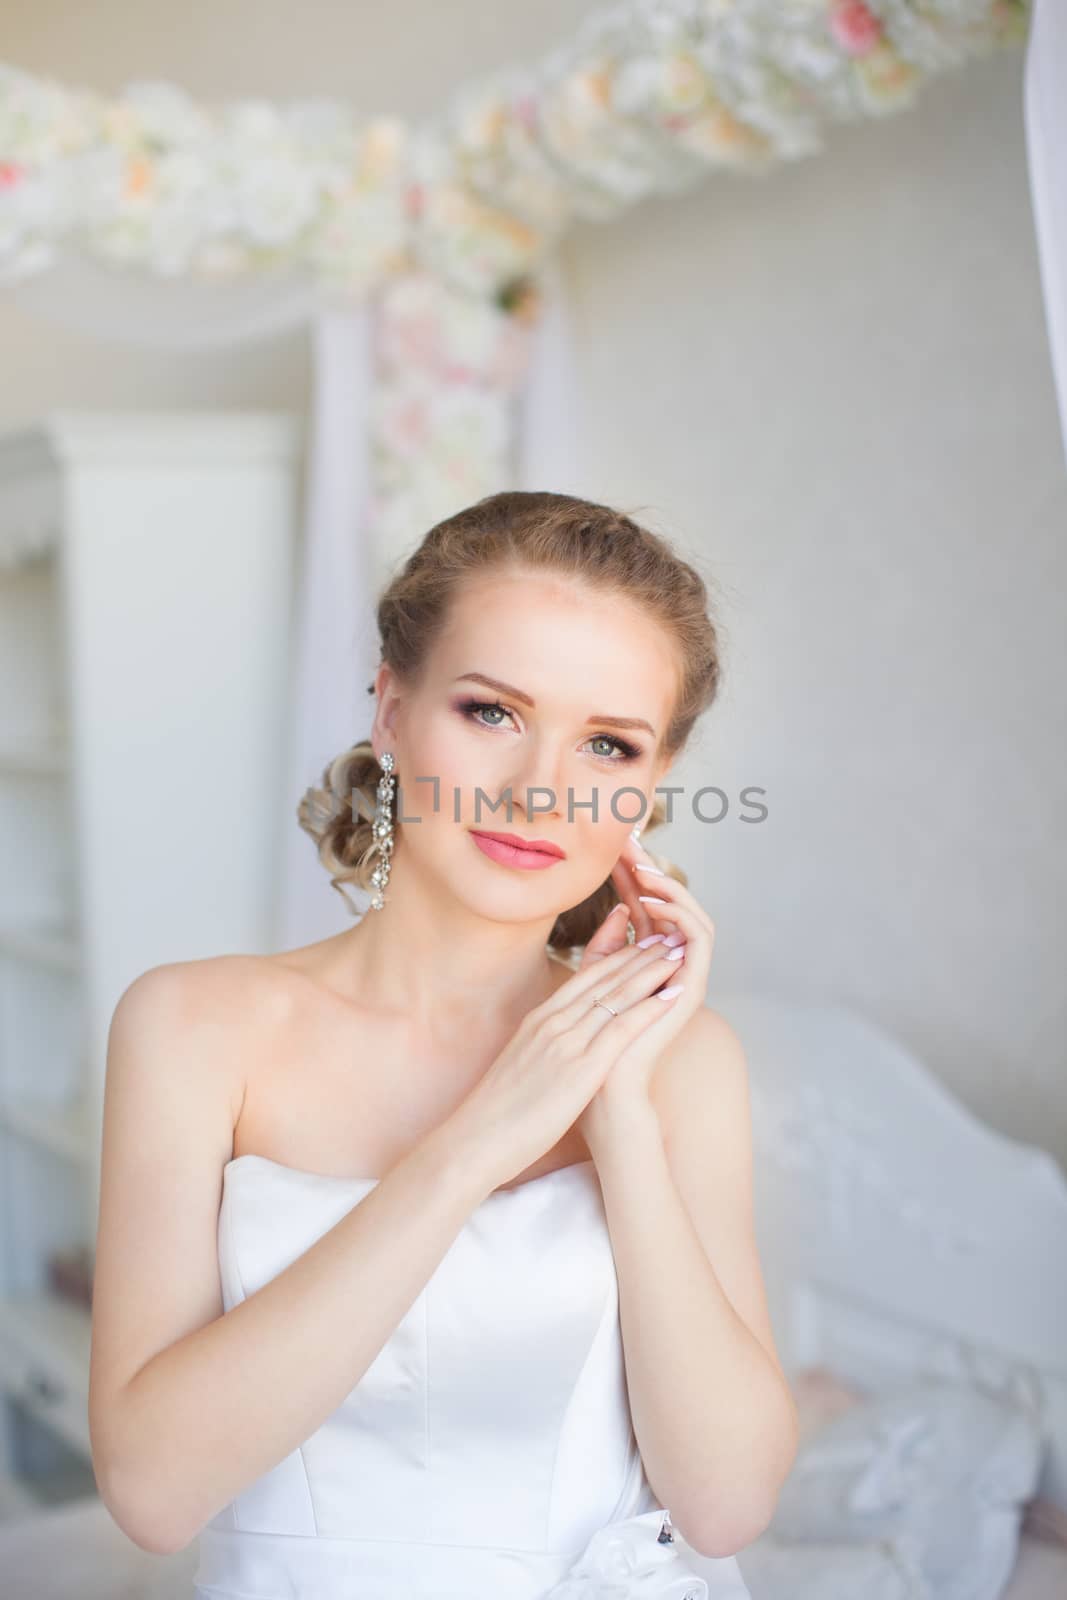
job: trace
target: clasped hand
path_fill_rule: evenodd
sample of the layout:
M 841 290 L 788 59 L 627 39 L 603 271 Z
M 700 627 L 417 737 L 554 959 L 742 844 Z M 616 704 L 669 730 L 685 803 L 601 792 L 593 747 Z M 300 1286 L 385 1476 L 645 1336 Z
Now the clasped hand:
M 648 1103 L 655 1068 L 669 1043 L 676 1038 L 705 1000 L 714 942 L 714 923 L 686 885 L 660 871 L 631 834 L 611 874 L 621 903 L 627 908 L 629 918 L 616 908 L 586 945 L 578 972 L 586 972 L 626 946 L 626 920 L 633 922 L 636 937 L 635 952 L 643 942 L 659 936 L 685 951 L 672 975 L 668 967 L 660 988 L 681 985 L 677 997 L 661 1002 L 664 1013 L 623 1046 L 603 1082 L 577 1121 L 588 1142 L 606 1115 Z M 595 994 L 618 1009 L 618 978 L 607 972 L 605 986 Z M 646 946 L 650 952 L 664 952 L 663 942 Z

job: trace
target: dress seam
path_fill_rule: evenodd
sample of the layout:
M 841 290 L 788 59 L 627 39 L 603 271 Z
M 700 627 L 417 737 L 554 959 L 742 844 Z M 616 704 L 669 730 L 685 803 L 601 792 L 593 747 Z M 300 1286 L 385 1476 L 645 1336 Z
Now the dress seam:
M 233 1196 L 226 1191 L 226 1182 L 225 1177 L 221 1205 L 224 1216 L 228 1245 L 229 1262 L 240 1292 L 241 1299 L 239 1303 L 246 1303 L 248 1299 L 247 1289 L 242 1275 L 237 1252 L 233 1223 Z M 239 1496 L 235 1495 L 229 1505 L 232 1511 L 234 1528 L 243 1531 L 239 1511 Z
M 423 1373 L 425 1482 L 432 1485 L 431 1454 L 431 1431 L 429 1397 L 431 1388 L 429 1362 L 429 1309 L 432 1287 L 432 1277 L 426 1283 L 422 1301 L 424 1350 Z M 437 1509 L 435 1505 L 430 1505 L 426 1511 L 427 1531 L 435 1531 L 437 1526 L 436 1515 Z
M 546 1501 L 546 1514 L 542 1546 L 547 1550 L 551 1548 L 551 1527 L 555 1511 L 556 1481 L 560 1452 L 571 1412 L 576 1401 L 582 1380 L 595 1352 L 599 1347 L 605 1324 L 609 1317 L 618 1311 L 617 1279 L 614 1290 L 608 1294 L 606 1303 L 598 1320 L 597 1327 L 573 1382 L 571 1393 L 557 1429 Z

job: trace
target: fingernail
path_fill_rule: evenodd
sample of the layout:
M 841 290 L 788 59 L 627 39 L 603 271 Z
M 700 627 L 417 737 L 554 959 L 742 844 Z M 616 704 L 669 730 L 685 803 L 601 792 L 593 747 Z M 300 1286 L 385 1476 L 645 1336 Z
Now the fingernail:
M 685 944 L 670 949 L 664 958 L 669 961 L 674 961 L 682 959 L 685 953 Z
M 652 864 L 648 863 L 635 863 L 633 866 L 633 871 L 646 872 L 661 876 L 666 876 L 663 870 Z
M 685 944 L 687 936 L 682 933 L 675 933 L 665 937 L 665 943 L 670 947 L 680 944 Z
M 661 990 L 657 991 L 656 997 L 665 1000 L 673 997 L 683 991 L 684 986 L 681 984 L 672 984 Z
M 616 915 L 620 910 L 626 910 L 626 902 L 618 901 L 611 909 L 607 916 Z
M 639 895 L 637 900 L 649 903 L 661 904 L 665 904 L 669 903 L 665 898 L 646 895 Z
M 660 941 L 667 943 L 666 935 L 661 934 L 652 934 L 640 940 L 636 941 L 637 948 L 646 948 Z

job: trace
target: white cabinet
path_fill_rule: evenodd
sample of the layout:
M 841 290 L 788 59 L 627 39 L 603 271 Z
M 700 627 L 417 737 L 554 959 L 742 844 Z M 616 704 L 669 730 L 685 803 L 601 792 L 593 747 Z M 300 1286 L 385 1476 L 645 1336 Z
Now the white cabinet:
M 9 1500 L 51 1450 L 88 1464 L 89 1309 L 52 1282 L 56 1255 L 82 1251 L 90 1272 L 97 1220 L 102 1103 L 108 1025 L 118 998 L 137 974 L 164 962 L 271 948 L 284 775 L 292 576 L 302 448 L 298 419 L 283 413 L 95 413 L 54 413 L 36 425 L 0 435 L 0 1414 L 0 1487 Z

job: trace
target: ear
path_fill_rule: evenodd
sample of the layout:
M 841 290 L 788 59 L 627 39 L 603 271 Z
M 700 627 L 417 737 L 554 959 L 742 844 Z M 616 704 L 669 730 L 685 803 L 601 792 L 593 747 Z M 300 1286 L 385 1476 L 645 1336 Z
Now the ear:
M 373 686 L 377 697 L 377 706 L 372 728 L 371 739 L 374 744 L 395 745 L 398 733 L 398 723 L 402 700 L 402 695 L 395 675 L 389 664 L 382 662 L 376 672 Z

